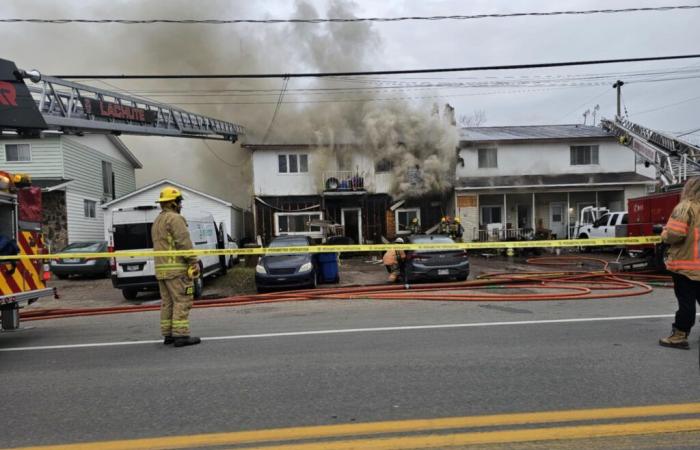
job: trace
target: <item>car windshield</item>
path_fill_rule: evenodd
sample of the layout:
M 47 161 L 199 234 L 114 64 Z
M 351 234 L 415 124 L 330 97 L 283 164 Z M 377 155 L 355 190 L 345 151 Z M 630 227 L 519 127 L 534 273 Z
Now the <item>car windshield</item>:
M 411 243 L 420 244 L 442 244 L 455 243 L 452 239 L 446 236 L 440 236 L 437 235 L 433 236 L 415 236 L 411 239 Z
M 285 247 L 301 247 L 309 245 L 308 241 L 304 238 L 286 238 L 282 239 L 275 239 L 270 242 L 269 246 L 270 248 Z
M 87 242 L 83 243 L 75 243 L 71 244 L 64 248 L 62 252 L 69 253 L 97 252 L 101 250 L 102 243 L 98 242 Z

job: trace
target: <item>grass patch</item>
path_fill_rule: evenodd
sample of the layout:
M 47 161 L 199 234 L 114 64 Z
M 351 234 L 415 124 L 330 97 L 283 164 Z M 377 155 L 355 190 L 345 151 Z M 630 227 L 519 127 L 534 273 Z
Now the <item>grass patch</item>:
M 214 291 L 221 296 L 246 295 L 256 293 L 255 280 L 255 268 L 251 267 L 246 267 L 238 265 L 228 271 L 226 275 L 218 277 L 212 280 L 205 285 L 205 296 L 208 291 Z

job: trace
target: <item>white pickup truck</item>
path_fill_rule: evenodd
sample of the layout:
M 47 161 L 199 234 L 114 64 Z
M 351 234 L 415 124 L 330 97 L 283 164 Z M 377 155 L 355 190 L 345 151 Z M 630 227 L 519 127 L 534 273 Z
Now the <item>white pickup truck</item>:
M 621 211 L 619 212 L 607 212 L 594 221 L 592 224 L 583 225 L 578 228 L 576 237 L 580 239 L 615 237 L 627 237 L 627 225 L 628 221 L 627 212 Z

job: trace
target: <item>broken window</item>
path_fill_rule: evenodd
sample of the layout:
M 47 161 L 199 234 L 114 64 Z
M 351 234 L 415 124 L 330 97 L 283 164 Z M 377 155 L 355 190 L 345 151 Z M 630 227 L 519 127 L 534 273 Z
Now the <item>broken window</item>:
M 497 148 L 479 148 L 478 151 L 478 168 L 497 168 Z
M 595 165 L 599 164 L 599 145 L 583 145 L 581 146 L 570 146 L 570 157 L 571 165 Z
M 393 168 L 393 162 L 387 159 L 381 159 L 376 163 L 375 168 L 375 172 L 378 173 L 382 173 L 391 172 Z
M 407 208 L 403 209 L 397 209 L 395 212 L 395 222 L 396 230 L 395 230 L 397 234 L 410 234 L 409 227 L 411 221 L 415 218 L 419 218 L 420 214 L 420 208 Z
M 320 226 L 311 226 L 310 224 L 312 220 L 322 219 L 322 212 L 286 213 L 279 212 L 275 213 L 276 229 L 275 235 L 281 235 L 285 234 L 294 235 L 308 235 L 317 234 L 321 232 Z

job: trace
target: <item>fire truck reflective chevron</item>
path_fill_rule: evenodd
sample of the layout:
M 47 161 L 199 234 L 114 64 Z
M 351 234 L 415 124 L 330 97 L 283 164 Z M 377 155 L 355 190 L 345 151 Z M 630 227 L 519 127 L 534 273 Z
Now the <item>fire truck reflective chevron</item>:
M 42 278 L 41 271 L 41 263 L 37 260 L 20 259 L 12 262 L 4 261 L 0 269 L 0 296 L 10 296 L 18 293 L 46 288 L 45 282 Z M 39 254 L 39 249 L 40 237 L 38 232 L 34 231 L 19 231 L 18 236 L 17 243 L 20 249 L 20 254 L 25 255 L 35 255 Z
M 15 329 L 19 327 L 19 310 L 22 304 L 30 303 L 41 297 L 53 295 L 53 289 L 47 288 L 42 269 L 44 262 L 38 259 L 44 251 L 43 241 L 41 233 L 41 190 L 37 187 L 31 187 L 29 177 L 0 171 L 0 255 L 5 258 L 0 262 L 0 322 L 2 329 Z

